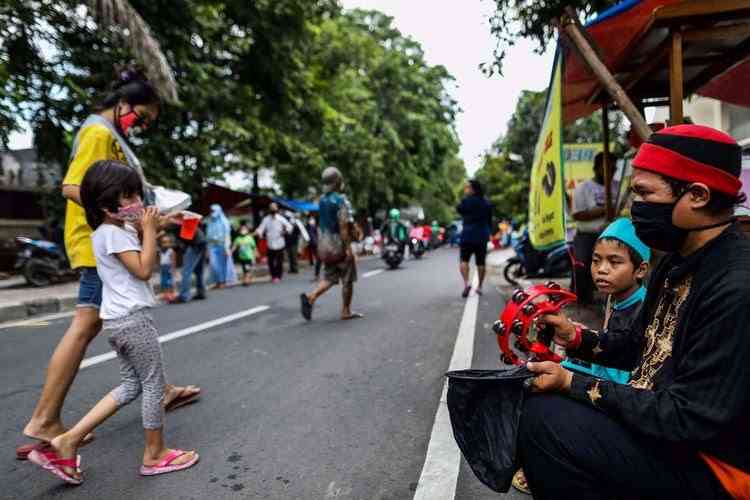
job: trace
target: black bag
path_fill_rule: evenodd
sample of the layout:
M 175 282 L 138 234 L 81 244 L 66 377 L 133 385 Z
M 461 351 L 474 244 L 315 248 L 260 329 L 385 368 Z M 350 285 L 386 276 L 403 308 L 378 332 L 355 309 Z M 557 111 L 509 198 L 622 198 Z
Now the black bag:
M 525 366 L 506 370 L 464 370 L 448 372 L 449 384 L 447 396 L 447 402 L 455 439 L 464 457 L 479 480 L 496 492 L 507 492 L 510 488 L 513 476 L 517 470 L 516 453 L 517 434 L 525 395 L 525 381 L 535 376 Z

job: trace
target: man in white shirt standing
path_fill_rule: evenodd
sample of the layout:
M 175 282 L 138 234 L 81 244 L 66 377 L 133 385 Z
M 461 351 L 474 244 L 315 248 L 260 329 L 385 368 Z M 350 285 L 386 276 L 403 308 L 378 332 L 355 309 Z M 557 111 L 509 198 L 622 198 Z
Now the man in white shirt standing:
M 579 304 L 588 305 L 593 303 L 594 284 L 590 270 L 594 246 L 601 232 L 606 225 L 606 193 L 604 185 L 604 153 L 598 153 L 594 160 L 594 178 L 585 181 L 577 186 L 573 194 L 572 207 L 572 216 L 576 223 L 576 231 L 574 239 L 574 252 L 576 260 L 579 265 L 575 266 L 573 271 L 574 275 L 575 291 L 577 295 Z M 608 164 L 613 165 L 615 160 L 611 155 Z
M 292 231 L 292 227 L 285 217 L 279 214 L 279 209 L 277 203 L 271 203 L 269 207 L 269 214 L 265 216 L 256 231 L 257 235 L 266 239 L 268 251 L 267 255 L 269 268 L 272 279 L 272 283 L 279 283 L 283 274 L 283 264 L 285 245 L 284 234 Z

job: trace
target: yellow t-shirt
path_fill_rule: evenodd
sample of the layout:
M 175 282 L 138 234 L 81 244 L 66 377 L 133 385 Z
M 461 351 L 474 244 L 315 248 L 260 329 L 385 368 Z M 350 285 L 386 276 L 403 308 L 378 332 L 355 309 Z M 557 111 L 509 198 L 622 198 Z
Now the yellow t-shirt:
M 105 126 L 98 124 L 94 124 L 86 127 L 79 132 L 78 148 L 75 156 L 72 160 L 62 184 L 80 186 L 86 171 L 98 160 L 116 160 L 127 163 L 126 158 L 115 138 Z M 72 268 L 87 267 L 95 267 L 96 263 L 91 240 L 92 229 L 87 223 L 84 209 L 72 200 L 67 201 L 64 233 L 66 250 L 69 257 Z

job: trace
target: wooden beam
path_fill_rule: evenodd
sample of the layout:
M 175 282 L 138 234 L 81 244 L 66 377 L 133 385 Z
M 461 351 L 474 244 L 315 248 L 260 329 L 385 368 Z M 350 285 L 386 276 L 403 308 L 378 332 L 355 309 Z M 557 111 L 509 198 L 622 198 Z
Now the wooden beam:
M 708 41 L 719 41 L 732 40 L 738 38 L 745 38 L 750 37 L 750 23 L 747 22 L 702 29 L 687 30 L 682 33 L 684 43 Z
M 605 190 L 605 210 L 607 222 L 613 221 L 614 216 L 613 203 L 611 189 L 613 175 L 610 154 L 609 114 L 608 106 L 605 103 L 602 108 L 602 117 L 603 157 L 604 178 Z
M 670 67 L 669 75 L 670 79 L 670 111 L 671 125 L 677 125 L 682 124 L 684 120 L 683 111 L 683 71 L 682 60 L 683 56 L 682 43 L 682 36 L 680 32 L 673 32 L 671 36 Z
M 657 9 L 654 15 L 656 22 L 665 22 L 676 21 L 688 17 L 697 17 L 735 14 L 737 11 L 750 10 L 750 0 L 692 0 L 683 2 L 673 5 L 665 6 Z
M 574 10 L 566 7 L 566 14 L 560 24 L 564 33 L 573 44 L 584 61 L 630 121 L 640 138 L 645 141 L 652 133 L 645 120 L 623 89 L 606 66 L 600 59 L 583 33 Z

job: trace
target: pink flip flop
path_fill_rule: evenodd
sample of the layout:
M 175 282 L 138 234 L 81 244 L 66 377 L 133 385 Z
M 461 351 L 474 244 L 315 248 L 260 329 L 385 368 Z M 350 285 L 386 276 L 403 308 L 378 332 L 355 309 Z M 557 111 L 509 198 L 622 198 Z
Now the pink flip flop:
M 69 475 L 62 468 L 67 467 L 75 468 L 78 473 L 80 473 L 80 455 L 77 455 L 75 459 L 71 458 L 67 459 L 60 458 L 55 451 L 44 451 L 32 450 L 28 455 L 28 460 L 55 475 L 55 476 L 69 484 L 76 485 L 82 484 L 83 480 Z
M 48 441 L 37 441 L 36 442 L 30 443 L 24 445 L 18 446 L 15 450 L 17 460 L 27 460 L 29 453 L 34 450 L 41 451 L 46 451 L 51 447 Z M 83 447 L 89 444 L 95 440 L 95 436 L 90 433 L 84 438 L 79 447 Z
M 144 476 L 151 476 L 163 474 L 181 470 L 191 467 L 197 463 L 199 459 L 199 455 L 195 452 L 193 459 L 183 464 L 170 465 L 174 460 L 190 452 L 179 450 L 172 450 L 164 459 L 155 465 L 151 466 L 142 465 L 140 469 L 140 474 Z

